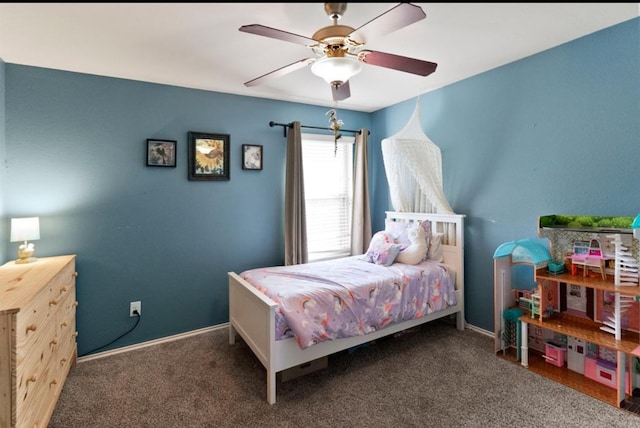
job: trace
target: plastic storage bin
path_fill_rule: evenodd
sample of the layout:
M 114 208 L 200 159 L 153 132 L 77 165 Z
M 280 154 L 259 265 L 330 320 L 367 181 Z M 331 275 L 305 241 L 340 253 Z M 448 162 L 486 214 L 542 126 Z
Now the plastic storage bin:
M 544 357 L 546 362 L 560 367 L 564 366 L 566 358 L 566 349 L 567 348 L 553 342 L 546 342 L 545 347 L 545 355 Z

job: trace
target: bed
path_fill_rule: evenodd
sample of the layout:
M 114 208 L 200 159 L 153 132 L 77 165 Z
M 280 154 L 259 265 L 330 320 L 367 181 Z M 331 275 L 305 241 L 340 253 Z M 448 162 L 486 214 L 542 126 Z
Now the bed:
M 267 401 L 271 404 L 276 403 L 276 377 L 277 373 L 374 340 L 441 318 L 456 315 L 456 329 L 463 330 L 465 325 L 464 310 L 464 215 L 454 214 L 407 213 L 388 211 L 386 215 L 386 222 L 403 223 L 411 223 L 428 220 L 433 233 L 440 235 L 442 254 L 441 263 L 451 275 L 451 279 L 455 296 L 450 300 L 453 304 L 440 307 L 435 311 L 406 320 L 388 323 L 381 328 L 369 329 L 366 333 L 348 337 L 329 338 L 325 340 L 300 341 L 297 336 L 284 334 L 282 327 L 282 315 L 277 302 L 242 276 L 246 273 L 229 272 L 229 341 L 233 346 L 238 335 L 244 340 L 265 368 L 267 373 Z M 399 262 L 389 266 L 389 272 L 397 271 Z

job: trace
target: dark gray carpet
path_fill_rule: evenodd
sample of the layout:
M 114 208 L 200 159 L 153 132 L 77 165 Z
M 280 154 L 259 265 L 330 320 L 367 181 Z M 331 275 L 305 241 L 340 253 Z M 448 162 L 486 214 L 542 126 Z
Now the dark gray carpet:
M 435 322 L 396 337 L 380 340 L 373 344 L 331 356 L 326 369 L 277 385 L 277 403 L 271 406 L 266 401 L 266 371 L 241 339 L 234 345 L 229 345 L 227 328 L 142 349 L 78 363 L 71 372 L 51 420 L 49 428 L 119 427 L 498 427 L 640 427 L 640 416 L 619 409 L 547 379 L 494 355 L 492 338 L 468 330 L 461 332 L 449 320 Z

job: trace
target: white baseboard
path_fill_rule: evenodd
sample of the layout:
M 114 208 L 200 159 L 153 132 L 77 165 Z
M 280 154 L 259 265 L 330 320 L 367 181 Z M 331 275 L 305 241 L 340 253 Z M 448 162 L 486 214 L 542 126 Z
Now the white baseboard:
M 78 357 L 77 362 L 83 362 L 106 357 L 143 348 L 181 339 L 209 332 L 228 327 L 229 323 L 225 323 L 190 331 L 178 334 L 144 342 L 98 353 L 82 357 Z
M 78 363 L 106 357 L 143 348 L 181 339 L 229 327 L 229 322 L 221 324 L 203 328 L 182 333 L 132 345 L 119 348 L 77 358 Z M 465 322 L 465 328 L 474 331 L 492 338 L 494 337 L 494 333 L 475 326 Z
M 466 323 L 465 327 L 471 330 L 487 336 L 493 338 L 495 337 L 495 333 L 486 330 L 470 324 Z

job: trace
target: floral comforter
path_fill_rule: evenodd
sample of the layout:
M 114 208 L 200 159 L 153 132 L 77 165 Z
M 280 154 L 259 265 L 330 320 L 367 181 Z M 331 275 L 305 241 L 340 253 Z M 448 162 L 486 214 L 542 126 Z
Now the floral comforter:
M 395 263 L 388 267 L 368 262 L 360 255 L 345 258 L 297 265 L 260 268 L 244 271 L 239 275 L 277 303 L 276 320 L 276 340 L 294 335 L 298 344 L 302 349 L 326 340 L 362 335 L 381 329 L 391 324 L 421 317 L 456 304 L 456 296 L 453 277 L 446 265 L 432 261 L 425 261 L 415 265 Z

